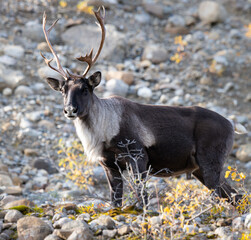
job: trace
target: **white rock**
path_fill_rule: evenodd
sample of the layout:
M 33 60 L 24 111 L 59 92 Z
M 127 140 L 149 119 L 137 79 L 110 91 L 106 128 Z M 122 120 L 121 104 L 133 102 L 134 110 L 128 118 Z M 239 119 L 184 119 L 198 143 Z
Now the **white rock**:
M 219 227 L 215 229 L 214 233 L 216 234 L 223 239 L 224 239 L 231 234 L 231 230 L 230 227 L 226 226 L 227 227 Z
M 1 56 L 0 57 L 0 63 L 3 63 L 5 65 L 12 66 L 16 65 L 17 61 L 13 58 L 9 56 L 5 55 Z
M 242 162 L 247 162 L 251 161 L 251 143 L 246 143 L 248 144 L 241 145 L 237 152 L 236 153 L 236 157 Z
M 169 23 L 173 26 L 175 26 L 184 27 L 186 24 L 185 20 L 182 16 L 178 15 L 174 15 L 170 17 L 169 16 L 168 23 Z
M 14 87 L 18 86 L 20 83 L 25 77 L 23 73 L 21 71 L 17 70 L 6 69 L 4 72 L 4 77 L 3 77 L 5 81 L 9 86 Z
M 69 221 L 63 224 L 61 229 L 64 230 L 71 230 L 75 229 L 79 227 L 81 227 L 89 229 L 88 224 L 83 221 L 77 220 L 72 220 L 74 221 Z
M 141 87 L 143 88 L 139 88 L 137 92 L 137 94 L 138 96 L 143 98 L 150 99 L 152 96 L 152 90 L 150 88 L 146 87 Z
M 248 229 L 250 229 L 251 225 L 251 213 L 249 213 L 246 217 L 245 219 L 244 226 Z
M 12 95 L 12 89 L 10 88 L 4 88 L 3 90 L 3 94 L 4 96 L 8 96 Z
M 89 229 L 80 227 L 78 229 L 77 227 L 67 239 L 68 240 L 86 240 L 93 239 L 93 235 L 91 231 Z
M 18 59 L 23 57 L 25 52 L 24 48 L 22 46 L 14 45 L 7 45 L 6 47 L 5 45 L 4 52 L 5 54 L 11 57 L 18 58 Z
M 41 79 L 46 80 L 46 78 L 50 77 L 53 78 L 59 79 L 63 79 L 61 75 L 57 72 L 53 70 L 47 66 L 45 66 L 38 69 L 38 74 Z M 53 67 L 53 64 L 52 65 Z
M 15 70 L 7 69 L 3 71 L 3 77 L 4 81 L 8 84 L 9 87 L 14 88 L 18 86 L 25 77 L 23 73 L 21 71 L 17 70 Z
M 25 115 L 27 119 L 33 122 L 37 122 L 37 121 L 41 120 L 44 115 L 44 111 L 33 111 L 35 112 L 26 113 L 26 115 Z
M 30 128 L 29 126 L 28 128 L 26 128 L 23 130 L 19 131 L 18 136 L 19 134 L 20 139 L 21 138 L 26 136 L 27 137 L 33 137 L 35 138 L 40 136 L 41 134 L 42 133 L 38 131 Z
M 224 7 L 220 4 L 216 2 L 212 1 L 204 1 L 200 3 L 198 11 L 199 16 L 202 21 L 206 23 L 211 23 L 220 22 L 225 20 L 227 16 L 227 13 Z
M 242 230 L 242 229 L 244 226 L 244 219 L 241 218 L 243 217 L 238 217 L 234 219 L 233 219 L 232 223 L 232 227 L 234 231 L 238 230 Z
M 5 174 L 1 173 L 3 174 L 0 174 L 0 186 L 13 186 L 13 182 L 9 175 Z
M 15 95 L 28 96 L 29 96 L 33 94 L 33 90 L 29 87 L 24 85 L 22 85 L 18 86 L 15 90 Z
M 154 226 L 155 225 L 161 225 L 162 224 L 162 220 L 160 216 L 153 216 L 155 217 L 151 217 L 150 220 L 150 224 Z
M 113 79 L 109 80 L 106 84 L 106 87 L 107 91 L 111 93 L 111 94 L 118 95 L 124 97 L 125 97 L 128 91 L 129 87 L 126 83 L 121 80 L 117 79 Z
M 35 84 L 31 86 L 34 91 L 39 92 L 40 92 L 45 89 L 45 85 L 42 83 L 38 83 L 40 82 L 36 83 Z
M 114 238 L 117 233 L 117 229 L 111 230 L 106 230 L 106 229 L 102 231 L 102 235 L 105 237 L 112 238 Z
M 29 120 L 25 118 L 21 118 L 20 123 L 20 128 L 24 128 L 23 129 L 32 127 L 32 123 L 29 121 L 27 121 Z
M 74 220 L 67 218 L 69 217 L 65 217 L 61 218 L 54 223 L 53 226 L 55 228 L 62 228 L 63 225 L 68 222 L 72 221 Z
M 20 212 L 17 210 L 8 210 L 8 211 L 5 216 L 4 219 L 5 222 L 10 223 L 15 223 L 21 218 L 25 216 Z
M 158 64 L 167 60 L 168 58 L 167 50 L 164 48 L 158 45 L 154 44 L 148 44 L 144 49 L 142 56 L 142 60 L 148 60 L 155 64 Z

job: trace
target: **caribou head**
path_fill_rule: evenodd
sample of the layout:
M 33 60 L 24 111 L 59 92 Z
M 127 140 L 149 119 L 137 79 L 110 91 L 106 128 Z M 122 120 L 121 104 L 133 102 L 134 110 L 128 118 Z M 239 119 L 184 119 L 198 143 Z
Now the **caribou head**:
M 55 59 L 57 64 L 57 69 L 50 64 L 53 59 L 47 59 L 41 52 L 41 55 L 44 59 L 47 65 L 52 69 L 57 72 L 62 76 L 64 80 L 57 79 L 53 78 L 47 78 L 47 81 L 51 88 L 62 93 L 64 100 L 64 113 L 67 118 L 73 120 L 77 118 L 84 118 L 88 113 L 92 105 L 93 99 L 93 91 L 96 86 L 98 86 L 101 80 L 101 72 L 96 72 L 90 76 L 86 77 L 87 74 L 98 58 L 102 49 L 104 43 L 105 37 L 105 28 L 104 24 L 105 12 L 104 6 L 102 15 L 100 8 L 94 12 L 96 18 L 101 28 L 102 35 L 99 47 L 97 52 L 93 58 L 93 49 L 91 49 L 90 53 L 83 56 L 77 58 L 79 61 L 87 63 L 87 66 L 83 74 L 81 75 L 71 73 L 67 70 L 65 71 L 61 65 L 58 57 L 49 39 L 49 34 L 55 25 L 57 23 L 58 19 L 52 24 L 50 28 L 46 29 L 46 15 L 44 12 L 43 19 L 43 30 L 45 37 L 47 43 Z

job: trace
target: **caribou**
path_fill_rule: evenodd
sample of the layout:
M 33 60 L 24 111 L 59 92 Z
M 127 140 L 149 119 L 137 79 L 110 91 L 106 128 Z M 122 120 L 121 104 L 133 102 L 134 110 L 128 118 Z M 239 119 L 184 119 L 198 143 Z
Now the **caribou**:
M 41 53 L 47 65 L 52 69 L 58 72 L 64 79 L 47 78 L 47 82 L 51 88 L 62 93 L 64 104 L 63 110 L 65 117 L 73 121 L 77 134 L 81 141 L 89 161 L 98 161 L 103 167 L 106 174 L 110 190 L 112 205 L 117 206 L 122 206 L 123 182 L 120 170 L 125 170 L 128 163 L 140 172 L 143 179 L 147 170 L 151 166 L 151 174 L 161 177 L 175 176 L 186 173 L 188 176 L 192 175 L 208 188 L 213 190 L 219 197 L 226 198 L 233 203 L 242 197 L 227 183 L 223 173 L 223 165 L 231 151 L 234 139 L 234 126 L 229 120 L 215 112 L 198 106 L 188 107 L 165 106 L 140 104 L 117 96 L 102 98 L 97 97 L 93 90 L 101 83 L 101 72 L 97 71 L 87 78 L 87 74 L 98 58 L 102 49 L 105 38 L 105 9 L 99 9 L 94 14 L 100 26 L 102 35 L 99 47 L 94 57 L 92 48 L 90 53 L 76 59 L 88 64 L 82 75 L 75 74 L 63 69 L 49 39 L 49 34 L 58 20 L 53 23 L 50 28 L 46 29 L 46 13 L 43 17 L 43 30 L 47 44 L 56 61 L 57 68 L 51 65 L 52 59 L 48 59 Z M 131 149 L 142 149 L 142 154 L 136 164 L 127 157 L 116 162 L 116 157 L 124 151 L 118 143 L 122 142 L 126 139 L 133 140 Z

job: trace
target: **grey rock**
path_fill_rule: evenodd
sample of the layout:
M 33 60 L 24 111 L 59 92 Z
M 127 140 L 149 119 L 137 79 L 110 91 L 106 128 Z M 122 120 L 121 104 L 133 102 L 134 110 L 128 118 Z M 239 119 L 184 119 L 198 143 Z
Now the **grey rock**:
M 65 239 L 65 240 L 69 238 L 69 237 L 72 233 L 74 230 L 70 230 L 70 229 L 68 230 L 56 229 L 53 231 L 53 235 L 54 235 L 60 238 L 61 239 Z
M 42 28 L 42 24 L 36 20 L 34 21 L 28 21 L 22 29 L 22 35 L 27 38 L 35 42 L 41 42 L 45 41 L 44 33 L 43 32 Z M 50 41 L 56 44 L 59 42 L 59 35 L 56 30 L 57 29 L 53 29 L 50 33 Z
M 185 104 L 182 96 L 175 96 L 169 100 L 168 103 L 170 105 L 179 106 L 183 106 Z
M 12 57 L 16 58 L 18 59 L 23 57 L 25 52 L 24 48 L 22 46 L 14 45 L 8 45 L 4 47 L 4 53 L 9 56 Z
M 38 69 L 38 74 L 40 78 L 44 80 L 48 77 L 59 79 L 63 79 L 61 75 L 57 72 L 53 70 L 47 66 L 45 66 Z M 52 66 L 54 66 L 53 63 Z
M 67 240 L 88 240 L 93 239 L 93 235 L 91 231 L 89 229 L 80 227 L 80 228 L 75 229 L 72 233 Z
M 20 212 L 17 210 L 9 210 L 6 214 L 4 218 L 4 221 L 8 223 L 15 223 L 21 218 L 25 216 Z
M 199 228 L 198 231 L 200 233 L 207 233 L 211 231 L 210 227 L 206 226 L 203 226 Z
M 213 82 L 212 78 L 205 76 L 203 76 L 200 80 L 200 84 L 205 85 L 212 85 L 213 83 Z
M 232 227 L 234 231 L 242 230 L 244 226 L 244 219 L 242 217 L 238 217 L 234 219 L 233 219 L 232 223 Z
M 49 174 L 53 174 L 58 172 L 58 170 L 55 165 L 56 164 L 53 164 L 50 160 L 42 159 L 36 159 L 32 162 L 32 166 L 37 169 L 42 169 L 46 170 Z
M 140 23 L 143 24 L 145 24 L 150 23 L 151 19 L 149 15 L 145 13 L 142 13 L 135 15 L 135 20 Z
M 67 218 L 69 217 L 65 217 L 61 218 L 54 223 L 53 226 L 53 227 L 57 229 L 58 228 L 62 228 L 62 226 L 66 223 L 71 222 L 69 221 L 73 221 L 74 220 Z
M 47 236 L 44 240 L 61 240 L 61 238 L 55 235 L 51 234 Z
M 167 60 L 168 58 L 167 50 L 164 48 L 158 45 L 154 44 L 148 44 L 144 49 L 142 56 L 142 60 L 148 60 L 155 64 L 158 64 Z
M 44 117 L 44 111 L 36 111 L 32 112 L 26 113 L 26 115 L 25 115 L 27 119 L 33 122 L 37 122 L 37 121 L 41 120 L 42 117 Z
M 53 216 L 52 221 L 52 222 L 56 222 L 57 221 L 61 218 L 67 217 L 67 214 L 64 212 L 59 212 L 61 213 L 57 213 Z
M 121 215 L 117 215 L 116 217 L 116 221 L 121 222 L 125 222 L 126 219 L 125 216 Z
M 243 35 L 241 33 L 238 29 L 231 29 L 231 30 L 229 34 L 230 38 L 237 39 L 241 39 Z
M 33 91 L 30 87 L 23 85 L 19 85 L 15 90 L 15 95 L 26 96 L 28 96 L 33 95 Z
M 224 7 L 220 4 L 216 2 L 212 1 L 204 1 L 200 3 L 198 11 L 199 16 L 202 21 L 206 23 L 211 23 L 220 22 L 225 20 L 227 16 L 227 13 Z
M 89 53 L 91 48 L 96 47 L 94 44 L 98 45 L 97 40 L 100 36 L 100 30 L 98 27 L 91 25 L 81 25 L 72 27 L 65 31 L 62 35 L 63 40 L 66 44 L 76 48 L 80 52 L 84 54 Z M 124 58 L 125 50 L 123 46 L 125 46 L 125 35 L 122 33 L 117 31 L 113 25 L 106 24 L 106 39 L 101 53 L 99 59 L 103 59 L 115 61 L 120 61 Z
M 231 228 L 228 226 L 224 227 L 219 227 L 215 229 L 214 233 L 223 239 L 227 237 L 231 234 Z
M 227 58 L 225 56 L 217 55 L 213 57 L 215 58 L 214 59 L 216 63 L 221 64 L 225 66 L 228 66 L 229 64 Z
M 156 226 L 157 225 L 161 225 L 162 224 L 162 220 L 160 216 L 153 216 L 155 217 L 151 217 L 149 220 L 151 225 Z
M 1 63 L 8 66 L 15 66 L 17 63 L 17 61 L 13 58 L 9 56 L 5 55 L 1 56 L 0 57 L 0 63 Z
M 164 6 L 159 4 L 153 3 L 145 3 L 144 6 L 145 10 L 149 13 L 159 18 L 163 18 L 165 15 Z
M 102 231 L 102 235 L 105 237 L 110 238 L 114 238 L 117 233 L 117 229 L 112 230 L 108 230 L 106 229 Z
M 170 17 L 169 16 L 168 23 L 171 24 L 172 26 L 179 27 L 184 27 L 186 24 L 185 20 L 182 16 L 178 15 L 174 15 Z
M 76 220 L 80 220 L 83 221 L 88 222 L 92 219 L 91 218 L 90 214 L 86 213 L 82 213 L 84 214 L 80 214 L 77 218 Z
M 50 226 L 42 220 L 36 217 L 32 216 L 26 216 L 26 217 L 19 219 L 17 223 L 17 230 L 19 239 L 22 240 L 30 239 L 33 240 L 44 240 L 45 237 L 52 233 L 52 230 Z
M 141 87 L 143 88 L 139 88 L 137 92 L 137 95 L 142 98 L 150 99 L 152 96 L 152 90 L 150 88 L 146 87 Z
M 236 153 L 236 157 L 242 162 L 247 162 L 251 161 L 251 143 L 246 143 L 248 144 L 241 145 L 237 152 Z
M 0 186 L 13 186 L 13 182 L 11 178 L 8 174 L 9 173 L 0 173 Z
M 12 94 L 12 89 L 10 88 L 4 88 L 3 91 L 3 95 L 6 96 L 11 96 Z
M 41 128 L 42 127 L 49 129 L 54 129 L 56 127 L 54 122 L 44 119 L 40 121 L 39 120 L 38 124 Z
M 40 93 L 42 92 L 40 91 L 43 91 L 45 89 L 45 85 L 42 83 L 38 83 L 40 82 L 36 83 L 31 86 L 34 91 Z
M 106 84 L 106 88 L 109 93 L 114 95 L 118 95 L 124 97 L 126 96 L 128 92 L 129 86 L 121 80 L 117 79 L 113 79 L 109 80 Z
M 30 128 L 26 128 L 24 129 L 20 131 L 19 130 L 18 137 L 22 138 L 23 137 L 32 137 L 36 138 L 40 136 L 41 136 L 41 132 L 38 131 L 34 129 Z
M 63 224 L 61 228 L 63 230 L 73 230 L 80 227 L 85 229 L 89 229 L 89 228 L 88 224 L 84 221 L 79 220 L 75 220 L 73 221 L 69 221 Z
M 26 129 L 24 128 L 30 128 L 32 125 L 32 123 L 27 119 L 23 117 L 22 119 L 21 117 L 20 124 L 20 128 Z
M 47 185 L 47 184 L 49 180 L 47 176 L 43 176 L 39 175 L 41 176 L 35 176 L 32 180 L 33 185 L 37 186 L 35 187 L 38 188 L 42 188 Z
M 103 215 L 98 218 L 92 221 L 91 220 L 90 226 L 93 230 L 93 227 L 95 230 L 95 226 L 98 225 L 102 228 L 100 229 L 110 229 L 110 230 L 115 228 L 115 223 L 113 219 L 109 216 L 108 216 Z
M 21 71 L 17 70 L 5 69 L 2 73 L 3 80 L 5 81 L 10 88 L 14 88 L 18 86 L 23 81 L 25 77 L 23 73 Z M 1 69 L 0 72 L 1 74 Z
M 120 236 L 125 235 L 131 232 L 132 231 L 130 227 L 127 225 L 123 225 L 122 227 L 118 228 L 118 230 L 117 231 Z

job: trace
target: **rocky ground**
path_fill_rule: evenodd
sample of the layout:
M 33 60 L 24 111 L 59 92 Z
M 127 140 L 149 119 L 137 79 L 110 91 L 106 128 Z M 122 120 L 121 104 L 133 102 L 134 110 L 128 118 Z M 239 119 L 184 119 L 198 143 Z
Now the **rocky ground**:
M 1 195 L 0 230 L 0 239 L 16 239 L 18 234 L 19 239 L 64 239 L 119 238 L 123 239 L 139 237 L 144 234 L 137 230 L 142 222 L 142 214 L 136 214 L 108 212 L 111 216 L 99 214 L 112 210 L 106 202 L 109 198 L 108 189 L 103 171 L 100 166 L 92 166 L 94 184 L 82 190 L 71 181 L 66 181 L 66 171 L 58 162 L 66 157 L 58 153 L 60 138 L 65 147 L 71 147 L 77 137 L 72 123 L 62 115 L 62 96 L 51 90 L 45 81 L 46 76 L 60 77 L 48 68 L 40 55 L 40 50 L 49 57 L 49 51 L 44 39 L 41 22 L 45 10 L 50 24 L 55 18 L 60 18 L 55 30 L 51 32 L 51 40 L 57 51 L 63 66 L 77 73 L 81 73 L 85 67 L 74 59 L 88 52 L 92 46 L 96 47 L 99 43 L 100 32 L 92 16 L 86 13 L 90 9 L 82 6 L 77 7 L 78 1 L 36 1 L 1 1 L 0 16 L 0 119 L 0 191 Z M 154 0 L 143 1 L 105 0 L 89 0 L 89 6 L 96 6 L 103 4 L 106 8 L 106 18 L 107 38 L 100 58 L 92 71 L 100 70 L 103 75 L 101 84 L 96 91 L 98 96 L 104 97 L 116 94 L 138 102 L 179 106 L 199 105 L 213 110 L 245 126 L 249 133 L 242 135 L 236 135 L 234 148 L 226 166 L 235 167 L 246 175 L 244 187 L 250 194 L 251 184 L 251 135 L 249 131 L 251 127 L 251 54 L 251 2 L 246 0 L 223 0 L 212 3 L 202 3 L 197 0 L 162 1 Z M 242 233 L 247 233 L 251 225 L 251 214 L 240 215 L 236 213 L 228 219 L 224 216 L 207 224 L 198 218 L 182 229 L 180 239 L 185 239 L 191 232 L 190 238 L 197 239 L 217 238 L 222 239 L 239 239 Z M 155 196 L 151 208 L 157 215 L 148 220 L 152 226 L 162 226 L 164 214 L 159 214 Z M 171 182 L 153 179 L 150 183 L 157 182 L 167 187 Z M 167 233 L 168 238 L 179 239 Z M 233 183 L 236 187 L 240 187 L 240 183 Z M 200 184 L 192 180 L 194 186 Z M 138 222 L 138 227 L 131 223 Z

